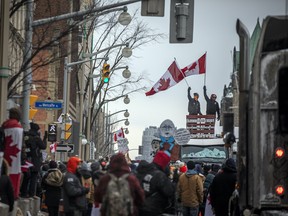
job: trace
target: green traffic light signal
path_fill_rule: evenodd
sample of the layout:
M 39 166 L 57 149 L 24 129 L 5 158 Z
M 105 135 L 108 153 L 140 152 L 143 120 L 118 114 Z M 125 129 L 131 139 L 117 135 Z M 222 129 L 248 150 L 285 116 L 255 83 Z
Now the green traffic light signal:
M 106 63 L 104 63 L 102 70 L 102 79 L 103 83 L 108 83 L 110 78 L 110 65 Z

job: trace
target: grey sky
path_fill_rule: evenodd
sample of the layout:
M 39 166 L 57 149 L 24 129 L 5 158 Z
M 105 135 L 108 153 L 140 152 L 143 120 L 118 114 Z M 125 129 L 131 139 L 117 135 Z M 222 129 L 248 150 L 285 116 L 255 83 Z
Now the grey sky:
M 133 57 L 129 64 L 129 68 L 132 73 L 141 73 L 145 72 L 153 82 L 145 84 L 150 88 L 154 85 L 165 72 L 175 58 L 177 59 L 178 65 L 182 68 L 197 60 L 201 55 L 207 52 L 206 69 L 206 83 L 208 95 L 215 93 L 218 97 L 217 99 L 220 103 L 223 92 L 223 86 L 229 84 L 232 70 L 232 51 L 235 45 L 238 51 L 239 41 L 236 31 L 236 21 L 238 17 L 247 27 L 251 35 L 258 17 L 261 25 L 263 19 L 268 15 L 287 15 L 287 0 L 195 0 L 194 19 L 193 43 L 187 44 L 169 44 L 169 29 L 170 1 L 166 1 L 165 10 L 165 17 L 141 17 L 139 13 L 138 19 L 144 20 L 152 28 L 167 35 L 167 38 L 158 43 L 154 43 L 133 51 Z M 137 148 L 142 142 L 142 133 L 145 128 L 151 126 L 159 126 L 166 119 L 171 119 L 177 128 L 185 128 L 188 102 L 187 95 L 187 85 L 184 80 L 168 90 L 157 93 L 152 96 L 146 97 L 144 93 L 136 93 L 129 96 L 131 100 L 130 104 L 125 105 L 122 100 L 109 104 L 109 109 L 112 113 L 127 108 L 130 113 L 129 121 L 130 121 L 129 129 L 130 133 L 126 136 L 129 141 L 129 149 Z M 200 96 L 201 109 L 202 113 L 206 113 L 206 104 L 203 95 L 204 75 L 196 75 L 185 78 L 194 92 L 198 92 Z M 140 7 L 141 3 L 136 3 L 128 7 L 128 12 Z M 138 151 L 131 151 L 130 155 L 133 159 L 138 153 Z

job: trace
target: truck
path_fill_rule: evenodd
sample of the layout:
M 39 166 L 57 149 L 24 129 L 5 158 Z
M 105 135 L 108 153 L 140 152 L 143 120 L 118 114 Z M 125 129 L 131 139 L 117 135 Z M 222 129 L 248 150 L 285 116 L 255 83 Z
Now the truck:
M 253 59 L 250 59 L 249 46 L 249 32 L 243 23 L 237 19 L 236 29 L 240 42 L 240 58 L 239 81 L 239 138 L 237 156 L 238 181 L 236 194 L 238 202 L 240 215 L 255 215 L 272 216 L 288 215 L 288 16 L 269 16 L 263 20 L 262 28 L 255 54 Z

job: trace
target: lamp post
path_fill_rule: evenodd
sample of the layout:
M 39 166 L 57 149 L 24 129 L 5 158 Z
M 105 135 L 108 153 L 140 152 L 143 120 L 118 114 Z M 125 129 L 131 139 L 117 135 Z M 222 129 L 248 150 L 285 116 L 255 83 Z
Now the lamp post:
M 23 75 L 24 79 L 23 88 L 23 107 L 22 116 L 23 122 L 22 120 L 24 131 L 28 131 L 29 127 L 29 106 L 30 90 L 30 86 L 32 83 L 32 69 L 31 65 L 32 51 L 32 44 L 33 28 L 45 25 L 53 22 L 75 18 L 90 14 L 98 13 L 97 16 L 100 16 L 109 12 L 124 10 L 124 15 L 122 12 L 122 17 L 118 22 L 124 24 L 129 23 L 128 21 L 129 19 L 127 15 L 127 5 L 122 8 L 115 8 L 121 6 L 126 5 L 140 1 L 141 0 L 131 0 L 95 8 L 82 11 L 71 12 L 66 14 L 61 15 L 33 21 L 33 10 L 34 6 L 32 0 L 28 0 L 26 6 L 27 4 L 26 23 L 25 40 L 26 42 L 24 48 L 24 54 L 25 52 L 23 63 L 27 65 Z M 7 91 L 1 91 L 1 101 L 5 100 L 6 102 L 7 96 Z M 6 11 L 5 14 L 3 12 L 3 22 L 6 22 L 6 16 L 8 11 Z M 6 75 L 7 68 L 0 68 L 3 72 L 0 73 Z M 7 79 L 3 83 L 7 85 Z M 1 33 L 4 37 L 7 34 Z M 5 6 L 5 10 L 7 5 L 2 4 Z M 0 65 L 2 67 L 2 61 Z M 6 4 L 7 0 L 4 1 Z M 100 13 L 102 11 L 106 12 Z M 8 26 L 5 24 L 6 28 Z M 5 85 L 2 86 L 5 87 Z

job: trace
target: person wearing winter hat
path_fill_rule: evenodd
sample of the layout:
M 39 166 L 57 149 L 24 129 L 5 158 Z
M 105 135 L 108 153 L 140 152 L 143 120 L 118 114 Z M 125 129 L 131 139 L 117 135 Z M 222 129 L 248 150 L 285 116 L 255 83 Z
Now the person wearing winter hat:
M 231 196 L 235 189 L 235 185 L 237 180 L 237 171 L 235 162 L 232 158 L 228 158 L 225 162 L 222 167 L 222 172 L 220 172 L 216 175 L 215 176 L 211 184 L 210 188 L 210 192 L 211 204 L 214 212 L 216 216 L 227 216 L 229 215 L 228 208 L 229 204 L 229 200 Z
M 160 169 L 165 170 L 168 165 L 169 165 L 170 161 L 170 157 L 168 152 L 164 151 L 158 151 L 155 156 L 153 160 L 153 163 L 160 168 Z
M 118 178 L 124 175 L 126 175 L 130 173 L 130 169 L 124 154 L 120 153 L 117 153 L 110 158 L 110 161 L 108 171 L 105 175 L 101 177 L 99 183 L 98 187 L 95 188 L 94 199 L 96 203 L 102 203 L 101 208 L 101 216 L 110 216 L 109 211 L 111 210 L 109 204 L 110 206 L 110 202 L 108 202 L 105 198 L 106 193 L 109 183 L 113 176 Z M 140 185 L 139 181 L 137 179 L 134 174 L 130 174 L 126 178 L 129 184 L 129 187 L 133 201 L 133 205 L 132 203 L 133 208 L 132 212 L 129 213 L 129 215 L 134 216 L 138 215 L 138 207 L 141 206 L 144 200 L 144 192 Z
M 139 209 L 139 216 L 147 216 L 145 215 L 153 216 L 160 215 L 164 213 L 174 213 L 172 212 L 167 212 L 167 210 L 171 210 L 171 208 L 167 208 L 169 203 L 175 203 L 173 202 L 175 195 L 175 187 L 165 172 L 166 166 L 167 168 L 170 162 L 170 158 L 168 154 L 163 151 L 158 151 L 153 160 L 151 164 L 146 161 L 141 161 L 138 166 L 136 170 L 137 171 L 136 175 L 141 185 L 145 192 L 145 201 L 143 205 Z
M 60 200 L 61 198 L 61 188 L 63 183 L 64 177 L 64 176 L 58 168 L 57 162 L 53 160 L 52 159 L 49 163 L 49 168 L 47 173 L 43 176 L 42 181 L 42 187 L 45 191 L 45 203 L 48 209 L 49 216 L 58 216 Z
M 79 179 L 76 175 L 77 169 L 81 164 L 82 160 L 80 158 L 76 157 L 70 157 L 67 163 L 67 171 L 64 177 L 63 186 L 63 197 L 64 211 L 66 215 L 82 215 L 82 213 L 86 211 L 86 195 L 89 191 L 89 188 L 84 187 Z
M 211 95 L 210 99 L 207 94 L 207 90 L 205 84 L 203 88 L 204 94 L 204 96 L 207 103 L 206 110 L 206 114 L 209 115 L 216 115 L 217 113 L 217 119 L 219 122 L 220 118 L 220 111 L 219 104 L 216 100 L 217 97 L 216 94 L 211 94 Z
M 178 201 L 181 202 L 182 206 L 182 210 L 183 216 L 198 216 L 199 209 L 199 205 L 203 202 L 203 185 L 202 178 L 200 177 L 195 169 L 195 163 L 192 161 L 188 161 L 187 164 L 187 168 L 188 168 L 187 172 L 182 174 L 179 178 L 179 180 L 177 186 L 177 193 Z

